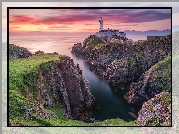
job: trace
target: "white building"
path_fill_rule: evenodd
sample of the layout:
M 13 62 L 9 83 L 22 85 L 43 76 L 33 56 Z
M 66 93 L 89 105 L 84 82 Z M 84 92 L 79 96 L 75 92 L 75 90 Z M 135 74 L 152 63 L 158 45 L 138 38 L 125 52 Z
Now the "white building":
M 99 32 L 96 32 L 96 36 L 101 37 L 110 37 L 115 36 L 126 37 L 126 33 L 122 32 L 119 32 L 119 30 L 113 30 L 108 28 L 107 30 L 103 30 L 103 21 L 101 16 L 99 21 L 100 23 Z

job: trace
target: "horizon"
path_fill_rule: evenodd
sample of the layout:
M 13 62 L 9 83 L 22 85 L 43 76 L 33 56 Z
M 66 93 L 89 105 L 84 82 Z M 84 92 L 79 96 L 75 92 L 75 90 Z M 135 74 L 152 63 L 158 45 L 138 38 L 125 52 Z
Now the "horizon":
M 84 37 L 88 36 L 93 35 L 96 33 L 94 32 L 45 32 L 37 31 L 33 31 L 31 32 L 26 32 L 26 33 L 24 32 L 20 33 L 22 32 L 9 33 L 9 36 L 56 36 L 71 37 Z M 129 33 L 130 35 L 135 33 L 137 34 L 138 32 L 138 34 L 142 33 L 147 34 L 149 31 L 150 33 L 153 32 L 153 34 L 161 34 L 161 36 L 164 36 L 164 32 L 168 32 L 167 33 L 171 31 L 171 29 L 167 29 L 163 30 L 153 30 L 143 31 L 127 30 L 123 31 L 127 33 L 126 37 L 127 36 L 128 36 Z M 135 36 L 140 36 L 138 35 L 132 35 Z M 148 35 L 144 35 L 142 36 L 146 36 Z

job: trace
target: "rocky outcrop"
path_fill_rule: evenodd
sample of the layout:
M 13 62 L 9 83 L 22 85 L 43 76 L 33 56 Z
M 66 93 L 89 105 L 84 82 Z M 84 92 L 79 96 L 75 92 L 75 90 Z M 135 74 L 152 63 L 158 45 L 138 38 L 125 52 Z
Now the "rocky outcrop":
M 144 103 L 141 110 L 138 112 L 138 116 L 139 115 L 137 120 L 138 126 L 171 126 L 171 94 L 170 94 L 166 92 L 162 92 L 159 94 L 155 95 L 155 97 Z
M 50 94 L 52 94 L 55 101 L 61 103 L 65 110 L 64 116 L 65 115 L 72 119 L 84 121 L 90 121 L 91 111 L 92 106 L 94 99 L 93 95 L 91 94 L 90 87 L 89 83 L 87 79 L 83 78 L 82 74 L 82 70 L 80 70 L 79 66 L 74 64 L 73 60 L 68 57 L 62 57 L 58 63 L 50 67 L 41 73 L 43 77 L 39 80 L 39 89 L 44 99 L 44 101 L 45 105 L 50 106 L 52 105 L 52 98 L 49 97 L 48 93 L 48 89 L 50 90 Z M 45 85 L 47 86 L 42 86 Z
M 40 50 L 34 53 L 37 55 L 38 54 L 44 54 L 44 52 Z
M 27 104 L 29 105 L 25 104 L 24 105 L 23 109 L 25 110 L 24 114 L 24 118 L 30 118 L 40 116 L 42 118 L 47 119 L 54 118 L 58 118 L 56 114 L 53 112 L 41 107 L 40 104 L 41 103 L 36 103 L 38 104 Z
M 101 76 L 110 82 L 115 83 L 136 81 L 139 77 L 153 65 L 162 60 L 169 55 L 171 55 L 171 36 L 166 36 L 159 39 L 146 41 L 141 43 L 142 42 L 137 42 L 133 44 L 131 43 L 122 43 L 124 44 L 117 42 L 103 42 L 99 39 L 99 43 L 95 41 L 98 40 L 93 38 L 98 38 L 97 36 L 89 36 L 83 44 L 79 43 L 75 44 L 72 48 L 72 53 L 78 57 L 83 59 L 88 62 L 92 63 L 94 66 L 98 66 L 99 70 L 95 67 L 91 67 L 90 70 L 98 73 L 100 72 L 99 76 Z M 100 70 L 103 69 L 103 71 Z M 92 41 L 95 40 L 94 42 Z
M 130 86 L 130 90 L 128 94 L 128 97 L 129 103 L 141 105 L 145 102 L 154 97 L 155 95 L 165 91 L 166 92 L 170 92 L 171 90 L 171 58 L 170 56 L 161 61 L 153 66 L 147 71 L 141 75 L 137 82 L 132 82 L 132 84 Z
M 11 57 L 18 58 L 27 58 L 33 55 L 32 54 L 32 53 L 27 50 L 27 48 L 17 46 L 13 44 L 9 44 L 9 55 L 11 59 Z

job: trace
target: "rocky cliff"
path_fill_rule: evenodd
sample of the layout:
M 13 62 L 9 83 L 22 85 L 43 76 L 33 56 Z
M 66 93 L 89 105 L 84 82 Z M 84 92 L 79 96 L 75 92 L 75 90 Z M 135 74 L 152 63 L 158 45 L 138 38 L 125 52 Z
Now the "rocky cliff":
M 147 71 L 141 75 L 137 82 L 132 82 L 132 84 L 130 86 L 130 90 L 128 94 L 128 97 L 129 103 L 141 105 L 145 102 L 154 97 L 155 95 L 160 93 L 161 92 L 171 92 L 171 57 L 169 56 L 163 60 L 159 62 L 153 66 Z
M 9 54 L 10 58 L 27 58 L 33 55 L 32 54 L 31 52 L 27 50 L 27 48 L 17 46 L 13 44 L 9 44 Z
M 47 54 L 41 51 L 41 53 L 31 54 L 27 49 L 13 45 L 10 45 L 9 52 L 9 57 L 14 60 L 10 60 L 9 65 L 10 89 L 10 101 L 9 99 L 10 107 L 10 124 L 23 125 L 27 125 L 26 120 L 30 119 L 35 122 L 41 122 L 42 124 L 49 125 L 50 123 L 43 120 L 42 119 L 58 118 L 58 113 L 62 112 L 65 118 L 87 122 L 91 122 L 90 118 L 92 105 L 94 101 L 94 97 L 91 93 L 90 85 L 87 79 L 82 76 L 82 70 L 80 70 L 79 65 L 75 65 L 72 59 L 66 56 L 62 56 L 55 53 L 51 54 L 49 53 Z M 18 121 L 22 117 L 21 121 L 25 121 L 23 123 Z M 28 58 L 26 59 L 18 59 L 16 58 Z M 57 112 L 51 112 L 55 110 Z
M 98 36 L 92 35 L 94 36 L 90 36 L 84 41 L 83 45 L 80 43 L 75 44 L 72 49 L 72 53 L 78 57 L 82 58 L 86 61 L 89 62 L 98 67 L 92 67 L 89 69 L 104 78 L 110 82 L 114 83 L 127 82 L 131 82 L 136 80 L 146 71 L 153 65 L 162 60 L 169 55 L 171 55 L 171 36 L 166 36 L 159 39 L 133 43 L 108 42 L 104 42 L 103 39 L 96 37 Z
M 170 95 L 171 89 L 171 36 L 165 36 L 155 40 L 149 40 L 140 42 L 130 43 L 125 42 L 123 43 L 119 41 L 113 42 L 110 40 L 105 40 L 94 35 L 89 37 L 82 43 L 84 44 L 79 43 L 75 44 L 72 49 L 72 53 L 78 57 L 94 65 L 89 68 L 89 69 L 98 75 L 104 78 L 109 82 L 117 84 L 125 82 L 131 82 L 130 89 L 127 96 L 129 103 L 137 105 L 143 105 L 139 113 L 138 122 L 138 126 L 148 126 L 152 125 L 155 126 L 159 125 L 162 126 L 166 126 L 170 125 L 171 121 L 171 114 L 168 110 L 172 107 L 169 105 L 165 106 L 165 100 L 157 99 L 163 96 L 169 101 L 171 101 Z
M 47 89 L 49 88 L 52 95 L 53 93 L 54 100 L 62 104 L 66 111 L 65 110 L 65 115 L 70 118 L 73 119 L 84 121 L 89 121 L 91 109 L 94 99 L 93 95 L 91 94 L 90 87 L 89 83 L 87 79 L 83 78 L 82 74 L 82 70 L 80 70 L 79 66 L 75 66 L 73 62 L 73 60 L 68 57 L 64 57 L 55 65 L 50 67 L 46 70 L 42 72 L 42 76 L 39 80 L 38 78 L 39 87 L 41 94 L 44 99 L 45 103 L 45 105 L 50 106 L 52 105 L 52 100 L 51 102 L 50 98 L 47 93 Z

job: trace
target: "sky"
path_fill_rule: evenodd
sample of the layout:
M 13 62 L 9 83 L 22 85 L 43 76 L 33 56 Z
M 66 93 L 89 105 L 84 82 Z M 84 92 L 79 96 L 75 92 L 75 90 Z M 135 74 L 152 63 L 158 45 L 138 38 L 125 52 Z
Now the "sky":
M 113 9 L 81 9 L 83 10 L 75 9 L 10 9 L 9 14 L 10 24 L 9 22 L 10 29 L 10 33 L 16 34 L 21 33 L 39 33 L 37 34 L 44 33 L 82 33 L 89 32 L 94 33 L 99 31 L 99 19 L 101 15 L 103 17 L 104 25 L 104 29 L 111 28 L 109 29 L 114 29 L 122 31 L 127 30 L 145 31 L 150 30 L 162 30 L 171 29 L 171 10 L 167 9 L 146 10 L 142 9 L 127 9 L 123 10 Z M 118 3 L 116 2 L 92 2 L 90 3 L 86 2 L 82 3 L 74 2 L 33 2 L 29 3 L 17 2 L 16 3 L 10 2 L 9 3 L 3 2 L 2 5 L 2 32 L 6 30 L 7 20 L 7 12 L 6 7 L 14 7 L 18 6 L 25 7 L 29 6 L 32 7 L 41 6 L 45 7 L 54 6 L 56 7 L 61 6 L 61 7 L 68 6 L 83 6 L 87 7 L 94 6 L 127 6 L 131 5 L 135 7 L 150 6 L 173 6 L 175 10 L 173 10 L 173 18 L 172 25 L 178 24 L 177 18 L 179 15 L 179 11 L 178 9 L 179 5 L 172 3 L 168 4 L 148 2 L 143 2 L 130 4 L 127 2 Z

